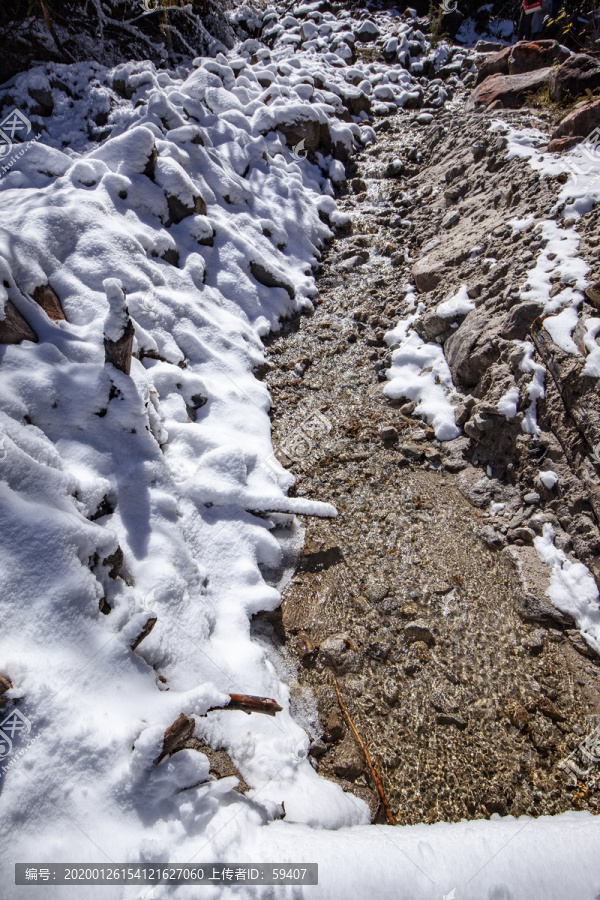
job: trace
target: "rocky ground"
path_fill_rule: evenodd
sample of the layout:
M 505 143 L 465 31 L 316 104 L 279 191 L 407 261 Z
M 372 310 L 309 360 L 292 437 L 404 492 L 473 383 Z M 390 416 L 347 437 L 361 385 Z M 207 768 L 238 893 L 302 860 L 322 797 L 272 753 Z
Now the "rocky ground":
M 542 815 L 573 809 L 599 810 L 600 792 L 594 779 L 572 786 L 558 766 L 599 720 L 599 661 L 570 621 L 544 598 L 550 574 L 531 544 L 546 522 L 554 524 L 558 545 L 595 570 L 600 543 L 593 492 L 597 479 L 584 426 L 566 413 L 560 386 L 562 358 L 555 360 L 556 382 L 548 377 L 546 399 L 538 402 L 539 439 L 522 432 L 523 412 L 512 423 L 499 416 L 495 404 L 511 385 L 523 393 L 529 380 L 520 370 L 511 340 L 528 336 L 539 310 L 521 303 L 519 290 L 542 243 L 532 218 L 552 218 L 559 182 L 536 174 L 523 160 L 506 161 L 506 136 L 490 131 L 491 115 L 464 113 L 463 96 L 432 120 L 409 110 L 377 123 L 378 143 L 360 154 L 339 204 L 351 215 L 352 228 L 334 242 L 321 267 L 319 303 L 314 314 L 286 322 L 269 344 L 271 368 L 265 376 L 273 399 L 273 436 L 279 459 L 297 476 L 296 494 L 332 501 L 340 512 L 337 520 L 306 520 L 306 544 L 279 611 L 255 619 L 256 635 L 271 638 L 296 668 L 296 707 L 304 716 L 314 697 L 318 711 L 310 753 L 317 771 L 370 802 L 374 820 L 383 821 L 379 800 L 359 749 L 338 707 L 333 677 L 363 739 L 380 762 L 384 785 L 399 824 L 503 815 Z M 432 308 L 464 284 L 477 305 L 469 338 L 444 349 L 458 388 L 456 418 L 465 435 L 443 444 L 414 412 L 415 403 L 389 400 L 383 393 L 391 354 L 383 338 L 407 312 L 406 283 L 414 284 L 427 309 L 418 326 L 425 340 L 448 339 L 449 320 L 437 318 Z M 580 253 L 594 272 L 599 267 L 596 209 L 579 220 Z M 498 120 L 523 128 L 535 120 L 528 111 L 493 113 Z M 546 489 L 538 477 L 543 459 L 560 475 L 560 489 Z M 594 409 L 596 382 L 590 378 L 589 395 L 576 401 Z M 517 232 L 507 223 L 531 215 L 531 226 Z M 506 504 L 492 520 L 488 510 L 491 500 Z M 534 123 L 543 129 L 549 125 L 543 113 Z

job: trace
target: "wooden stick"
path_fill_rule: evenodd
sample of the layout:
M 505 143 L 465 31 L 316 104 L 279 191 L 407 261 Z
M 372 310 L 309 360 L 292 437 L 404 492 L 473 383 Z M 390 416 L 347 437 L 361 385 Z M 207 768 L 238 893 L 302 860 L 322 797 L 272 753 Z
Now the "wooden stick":
M 253 712 L 261 713 L 273 716 L 283 708 L 274 700 L 275 699 L 251 695 L 241 694 L 229 694 L 230 698 L 229 704 L 223 707 L 214 707 L 208 710 L 208 712 L 215 710 L 238 710 L 243 711 L 249 714 Z
M 346 717 L 354 735 L 361 748 L 382 802 L 386 812 L 388 820 L 391 825 L 396 825 L 396 821 L 389 805 L 381 780 L 381 769 L 379 777 L 374 768 L 368 750 L 368 745 L 364 744 L 353 722 L 347 709 L 342 700 L 337 681 L 334 676 L 334 684 L 340 706 Z

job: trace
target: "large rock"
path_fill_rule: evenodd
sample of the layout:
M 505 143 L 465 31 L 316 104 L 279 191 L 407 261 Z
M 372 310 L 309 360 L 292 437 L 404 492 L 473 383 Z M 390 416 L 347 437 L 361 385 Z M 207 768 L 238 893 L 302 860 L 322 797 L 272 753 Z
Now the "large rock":
M 587 137 L 594 129 L 600 125 L 600 100 L 590 103 L 586 103 L 568 114 L 563 118 L 555 130 L 552 135 L 551 142 L 561 139 L 575 137 L 573 136 Z
M 487 369 L 499 356 L 496 339 L 499 323 L 498 319 L 489 320 L 484 311 L 474 310 L 468 314 L 463 322 L 450 338 L 444 343 L 444 352 L 455 383 L 459 382 L 464 385 L 473 386 L 477 384 Z
M 510 340 L 525 340 L 535 319 L 539 317 L 544 311 L 545 304 L 538 301 L 526 301 L 515 306 L 509 311 L 501 327 L 500 333 L 503 338 Z
M 557 102 L 570 98 L 574 98 L 581 95 L 588 89 L 593 90 L 600 85 L 600 67 L 596 59 L 586 54 L 576 54 L 564 62 L 552 75 L 549 83 L 550 99 Z
M 573 628 L 575 623 L 572 617 L 568 614 L 563 612 L 556 607 L 545 597 L 536 595 L 532 593 L 527 593 L 518 600 L 517 607 L 517 612 L 524 621 L 538 624 L 556 629 L 564 629 Z
M 492 54 L 481 66 L 479 70 L 476 83 L 479 84 L 488 77 L 495 74 L 509 74 L 508 65 L 509 56 L 512 48 L 509 46 L 503 48 L 498 52 Z
M 339 777 L 352 780 L 356 778 L 363 772 L 365 765 L 365 760 L 361 750 L 357 742 L 353 736 L 348 735 L 336 749 L 333 764 L 334 773 Z
M 412 273 L 418 292 L 424 292 L 432 290 L 440 283 L 442 276 L 442 271 L 445 261 L 442 257 L 434 252 L 427 255 L 417 260 L 412 269 Z
M 478 110 L 495 104 L 508 108 L 519 108 L 529 94 L 534 93 L 548 83 L 553 72 L 553 67 L 547 67 L 526 73 L 511 75 L 498 74 L 487 77 L 473 92 L 466 104 L 466 110 Z
M 535 42 L 519 42 L 510 48 L 508 59 L 508 74 L 522 74 L 551 66 L 555 64 L 559 64 L 570 58 L 572 52 L 554 40 L 543 40 Z

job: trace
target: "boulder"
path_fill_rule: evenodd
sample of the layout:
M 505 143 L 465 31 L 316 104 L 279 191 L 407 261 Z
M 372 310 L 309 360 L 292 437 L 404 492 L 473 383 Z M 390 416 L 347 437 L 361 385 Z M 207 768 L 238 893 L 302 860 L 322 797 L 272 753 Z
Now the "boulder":
M 492 54 L 481 66 L 478 73 L 476 83 L 479 84 L 488 77 L 495 74 L 509 74 L 508 65 L 508 59 L 512 48 L 508 46 Z
M 550 99 L 554 101 L 559 102 L 569 97 L 574 98 L 581 95 L 588 89 L 593 90 L 600 85 L 600 67 L 597 60 L 587 54 L 576 54 L 565 61 L 551 76 L 549 82 Z
M 542 40 L 534 42 L 519 42 L 511 48 L 508 58 L 508 74 L 521 74 L 561 63 L 570 58 L 572 52 L 554 40 Z
M 466 317 L 463 322 L 450 338 L 444 343 L 444 352 L 455 383 L 459 382 L 467 386 L 473 386 L 477 384 L 490 365 L 498 359 L 497 336 L 499 323 L 498 319 L 489 320 L 484 311 L 473 310 Z
M 333 764 L 334 773 L 339 777 L 352 780 L 356 778 L 363 772 L 365 765 L 365 759 L 356 740 L 352 735 L 348 735 L 336 749 Z
M 558 139 L 571 138 L 575 136 L 579 136 L 583 138 L 587 137 L 594 129 L 600 125 L 600 99 L 594 102 L 587 103 L 572 111 L 563 118 L 553 133 L 551 139 L 551 143 Z
M 285 289 L 292 300 L 295 296 L 295 289 L 293 283 L 286 277 L 284 273 L 276 271 L 274 268 L 269 269 L 261 263 L 251 260 L 249 264 L 250 271 L 253 277 L 262 285 L 268 287 L 279 287 Z
M 459 316 L 449 317 L 440 316 L 434 308 L 426 312 L 421 320 L 415 323 L 415 329 L 425 342 L 437 341 L 441 343 L 454 332 L 452 326 Z
M 510 340 L 525 340 L 530 330 L 532 324 L 544 311 L 545 304 L 538 301 L 526 301 L 515 306 L 509 311 L 501 327 L 500 333 L 501 337 Z
M 554 139 L 551 139 L 548 145 L 548 151 L 552 153 L 558 153 L 566 151 L 570 149 L 578 143 L 579 143 L 583 140 L 582 136 L 573 136 L 569 137 L 562 137 Z
M 354 32 L 356 37 L 359 41 L 366 42 L 374 40 L 380 36 L 381 32 L 377 25 L 372 20 L 364 20 L 361 24 Z
M 496 104 L 495 108 L 501 108 L 500 104 L 505 108 L 519 108 L 528 94 L 534 93 L 548 83 L 553 72 L 554 67 L 547 67 L 523 74 L 507 75 L 497 74 L 487 77 L 473 92 L 466 105 L 466 110 L 478 110 Z
M 441 280 L 444 261 L 441 257 L 433 253 L 420 258 L 414 265 L 412 269 L 412 273 L 418 292 L 424 292 L 432 290 L 438 285 Z

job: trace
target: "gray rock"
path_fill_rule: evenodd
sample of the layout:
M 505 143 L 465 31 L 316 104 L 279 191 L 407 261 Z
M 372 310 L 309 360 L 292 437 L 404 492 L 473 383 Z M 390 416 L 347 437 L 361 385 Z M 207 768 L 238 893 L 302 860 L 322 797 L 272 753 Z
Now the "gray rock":
M 590 659 L 596 659 L 597 657 L 594 651 L 581 635 L 580 631 L 576 630 L 570 630 L 566 632 L 569 640 L 577 652 Z
M 387 678 L 383 685 L 383 696 L 385 700 L 390 706 L 394 704 L 398 698 L 399 694 L 399 685 L 393 678 Z
M 380 429 L 379 434 L 382 441 L 395 441 L 398 437 L 398 433 L 397 429 L 392 426 L 385 426 Z
M 460 427 L 463 427 L 470 417 L 472 409 L 475 405 L 475 399 L 470 393 L 469 395 L 464 396 L 461 402 L 456 406 L 454 411 L 456 424 Z
M 468 386 L 473 386 L 477 384 L 490 365 L 496 361 L 499 355 L 497 344 L 498 320 L 494 318 L 489 319 L 484 310 L 472 310 L 466 317 L 460 326 L 444 345 L 444 352 L 455 382 L 460 382 Z
M 558 629 L 563 629 L 572 628 L 575 624 L 574 619 L 569 615 L 556 608 L 548 599 L 529 593 L 524 595 L 517 605 L 517 612 L 524 621 L 537 623 L 546 627 Z
M 523 498 L 525 503 L 535 505 L 540 503 L 541 498 L 538 492 L 530 492 L 525 494 Z
M 330 665 L 339 675 L 348 672 L 356 672 L 360 670 L 362 666 L 362 654 L 357 650 L 352 648 L 352 643 L 347 635 L 334 635 L 325 639 L 321 644 L 319 648 L 319 657 L 326 665 Z
M 537 301 L 526 301 L 515 306 L 509 311 L 500 329 L 500 335 L 504 338 L 510 340 L 525 340 L 530 330 L 532 324 L 543 312 L 545 304 Z
M 537 629 L 523 639 L 522 644 L 529 652 L 532 655 L 539 655 L 543 650 L 545 645 L 546 631 L 543 629 Z
M 460 213 L 456 210 L 451 210 L 446 214 L 442 220 L 441 225 L 443 228 L 448 229 L 459 223 L 460 217 Z
M 384 173 L 386 177 L 396 177 L 401 176 L 404 170 L 404 166 L 403 162 L 399 158 L 395 158 L 388 164 L 386 168 Z
M 333 764 L 334 773 L 340 777 L 352 780 L 356 778 L 363 772 L 365 765 L 364 757 L 358 744 L 352 735 L 348 735 L 336 749 Z
M 457 714 L 453 713 L 439 713 L 436 718 L 436 723 L 443 725 L 453 725 L 463 731 L 467 726 L 467 721 Z
M 502 549 L 506 544 L 506 538 L 501 534 L 495 530 L 492 526 L 487 525 L 477 530 L 477 535 L 485 544 L 493 549 Z
M 453 333 L 452 324 L 454 320 L 453 318 L 439 316 L 434 308 L 426 312 L 421 320 L 415 323 L 415 329 L 425 342 L 435 341 L 437 339 L 442 339 L 438 342 L 442 343 L 444 339 L 448 337 Z
M 378 602 L 384 599 L 388 595 L 390 587 L 387 582 L 379 580 L 370 580 L 365 587 L 365 594 L 371 602 Z

